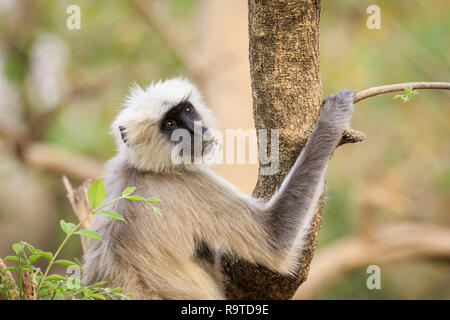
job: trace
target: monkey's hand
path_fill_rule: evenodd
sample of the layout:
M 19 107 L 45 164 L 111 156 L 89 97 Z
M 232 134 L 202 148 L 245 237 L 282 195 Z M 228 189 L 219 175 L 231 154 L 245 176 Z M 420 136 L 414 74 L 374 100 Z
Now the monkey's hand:
M 353 111 L 353 101 L 356 94 L 356 90 L 344 89 L 337 93 L 328 96 L 321 107 L 318 121 L 318 125 L 322 127 L 326 127 L 334 131 L 335 130 L 339 133 L 343 132 L 350 127 L 350 121 Z

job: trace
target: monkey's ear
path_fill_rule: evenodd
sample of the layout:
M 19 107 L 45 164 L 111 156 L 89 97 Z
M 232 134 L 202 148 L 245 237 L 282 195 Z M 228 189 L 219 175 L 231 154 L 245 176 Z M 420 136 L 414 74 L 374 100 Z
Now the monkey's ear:
M 118 127 L 120 131 L 121 137 L 124 143 L 127 144 L 128 139 L 126 133 L 126 128 L 122 126 L 120 126 Z

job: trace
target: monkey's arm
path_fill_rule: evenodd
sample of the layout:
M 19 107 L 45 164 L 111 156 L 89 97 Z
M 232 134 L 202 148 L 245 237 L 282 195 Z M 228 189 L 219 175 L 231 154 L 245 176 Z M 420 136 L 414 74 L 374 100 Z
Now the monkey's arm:
M 349 126 L 353 108 L 353 101 L 356 91 L 345 89 L 326 98 L 321 110 L 316 127 L 310 136 L 304 148 L 278 191 L 269 202 L 266 214 L 268 227 L 270 232 L 279 248 L 289 250 L 292 261 L 296 261 L 304 243 L 304 239 L 309 229 L 320 196 L 323 191 L 324 181 L 329 159 L 339 142 L 343 133 Z
M 224 246 L 242 258 L 265 265 L 282 273 L 296 273 L 298 257 L 304 244 L 304 238 L 309 229 L 320 195 L 323 190 L 324 179 L 329 159 L 339 142 L 344 131 L 348 128 L 353 108 L 353 99 L 356 92 L 345 89 L 340 92 L 328 97 L 321 108 L 316 127 L 310 136 L 307 143 L 286 178 L 281 187 L 268 203 L 261 206 L 257 203 L 247 202 L 248 208 L 241 207 L 226 211 L 232 216 L 227 218 L 215 234 L 221 234 Z

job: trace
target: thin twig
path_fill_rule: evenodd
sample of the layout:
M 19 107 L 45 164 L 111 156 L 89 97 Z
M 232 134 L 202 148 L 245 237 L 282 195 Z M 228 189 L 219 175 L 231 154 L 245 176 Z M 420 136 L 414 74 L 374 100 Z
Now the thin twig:
M 91 181 L 90 179 L 84 182 L 81 186 L 76 189 L 73 188 L 68 178 L 64 175 L 62 178 L 63 184 L 66 190 L 66 194 L 73 209 L 79 221 L 84 221 L 80 229 L 91 229 L 93 222 L 93 217 L 87 218 L 91 212 L 92 208 L 89 203 L 87 199 L 87 190 L 89 185 Z M 88 248 L 88 239 L 84 237 L 81 237 L 82 247 L 84 253 L 86 253 Z
M 356 103 L 367 98 L 375 96 L 381 94 L 393 92 L 404 91 L 405 87 L 412 89 L 439 89 L 450 90 L 450 82 L 406 82 L 408 83 L 403 83 L 387 85 L 382 86 L 374 87 L 360 91 L 355 95 L 354 103 Z
M 411 89 L 439 89 L 450 90 L 450 83 L 446 82 L 410 82 L 406 83 L 401 83 L 369 88 L 361 91 L 356 94 L 354 101 L 356 103 L 365 99 L 371 97 L 381 94 L 393 92 L 404 91 L 406 86 Z M 345 131 L 341 140 L 338 146 L 349 143 L 354 143 L 363 141 L 365 137 L 364 133 L 360 131 L 351 129 Z

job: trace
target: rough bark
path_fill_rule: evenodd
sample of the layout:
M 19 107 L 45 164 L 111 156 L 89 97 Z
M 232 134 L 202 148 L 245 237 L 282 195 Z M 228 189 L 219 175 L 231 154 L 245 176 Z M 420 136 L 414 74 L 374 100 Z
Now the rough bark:
M 249 0 L 249 34 L 250 66 L 254 115 L 256 129 L 279 129 L 279 169 L 276 175 L 261 175 L 261 170 L 253 196 L 269 199 L 280 185 L 302 149 L 315 123 L 322 98 L 322 91 L 320 75 L 319 36 L 319 27 L 321 7 L 321 0 Z M 321 222 L 323 195 L 319 202 L 313 225 L 308 238 L 308 244 L 302 255 L 298 277 L 289 277 L 280 275 L 261 266 L 255 266 L 242 261 L 234 261 L 228 257 L 224 259 L 222 267 L 225 274 L 227 298 L 234 299 L 290 299 L 300 284 L 305 281 L 316 243 Z

